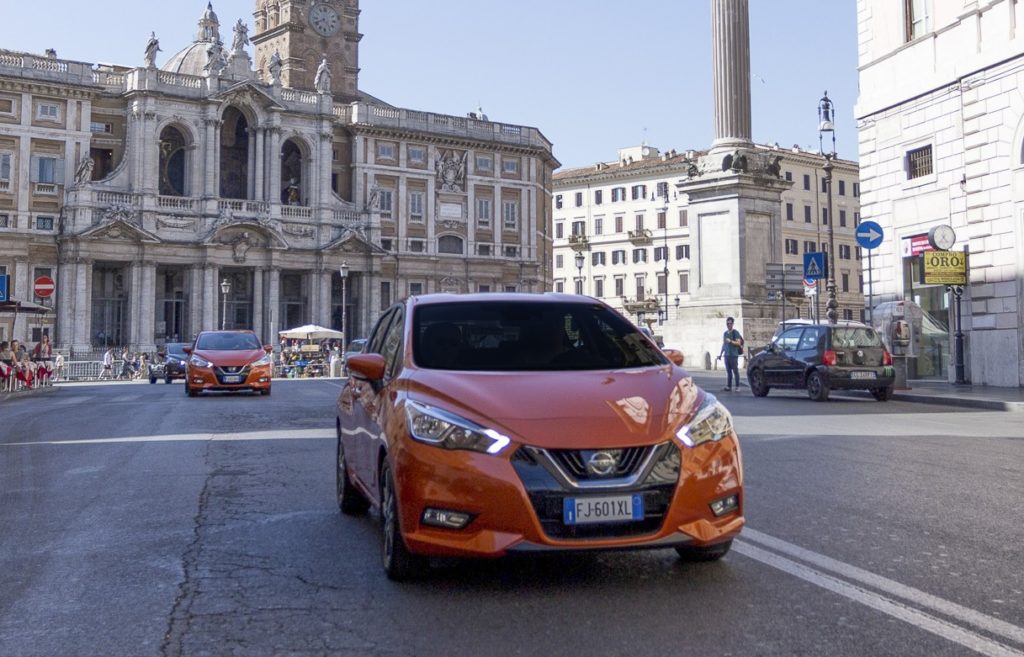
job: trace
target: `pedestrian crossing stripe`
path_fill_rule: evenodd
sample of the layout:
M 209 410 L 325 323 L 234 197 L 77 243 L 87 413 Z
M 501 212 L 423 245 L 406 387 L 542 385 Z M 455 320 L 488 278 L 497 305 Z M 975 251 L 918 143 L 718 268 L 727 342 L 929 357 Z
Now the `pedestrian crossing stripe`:
M 820 268 L 816 259 L 810 259 L 807 265 L 805 272 L 805 276 L 809 278 L 812 277 L 821 277 L 822 273 Z

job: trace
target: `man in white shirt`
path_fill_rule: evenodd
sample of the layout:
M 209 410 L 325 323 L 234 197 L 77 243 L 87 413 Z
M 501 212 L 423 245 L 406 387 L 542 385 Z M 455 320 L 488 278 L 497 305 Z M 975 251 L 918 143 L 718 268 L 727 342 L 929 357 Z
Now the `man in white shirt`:
M 103 360 L 103 367 L 99 377 L 100 381 L 105 378 L 113 379 L 112 369 L 114 357 L 112 347 L 104 353 Z

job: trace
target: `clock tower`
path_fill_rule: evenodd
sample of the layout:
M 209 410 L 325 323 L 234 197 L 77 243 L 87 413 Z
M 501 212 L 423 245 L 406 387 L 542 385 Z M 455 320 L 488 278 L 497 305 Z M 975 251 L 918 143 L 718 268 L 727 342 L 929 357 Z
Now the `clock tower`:
M 298 89 L 313 90 L 316 71 L 322 59 L 326 57 L 330 68 L 332 93 L 339 100 L 355 100 L 358 95 L 358 45 L 362 35 L 358 32 L 359 0 L 256 0 L 255 32 L 251 39 L 255 49 L 255 66 L 262 79 L 269 82 L 271 78 L 268 64 L 276 51 L 281 59 L 281 81 L 283 86 Z

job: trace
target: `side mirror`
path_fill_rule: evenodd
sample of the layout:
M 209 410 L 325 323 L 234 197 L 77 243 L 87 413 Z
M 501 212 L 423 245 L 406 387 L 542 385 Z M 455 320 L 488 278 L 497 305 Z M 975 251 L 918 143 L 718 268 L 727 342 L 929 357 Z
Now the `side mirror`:
M 182 349 L 183 352 L 188 355 L 191 355 L 194 349 L 190 346 L 184 346 Z
M 273 346 L 271 345 L 265 345 L 264 344 L 263 349 L 267 354 L 269 354 L 273 353 Z
M 663 350 L 665 354 L 669 359 L 672 363 L 678 366 L 683 366 L 684 362 L 684 354 L 680 351 L 676 349 L 672 348 L 667 348 Z
M 383 379 L 386 365 L 384 358 L 380 354 L 366 353 L 350 355 L 346 362 L 346 367 L 352 375 L 356 378 L 367 380 L 373 382 L 377 382 Z

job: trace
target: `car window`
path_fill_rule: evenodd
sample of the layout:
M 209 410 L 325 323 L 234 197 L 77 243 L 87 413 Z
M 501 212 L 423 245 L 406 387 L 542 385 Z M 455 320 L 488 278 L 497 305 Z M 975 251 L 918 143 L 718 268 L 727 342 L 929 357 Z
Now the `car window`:
M 603 304 L 569 302 L 563 303 L 500 300 L 492 302 L 431 304 L 418 306 L 412 319 L 413 360 L 422 368 L 474 371 L 509 371 L 613 369 L 668 364 L 664 354 L 647 340 L 633 324 Z
M 817 349 L 820 338 L 824 331 L 821 327 L 809 327 L 804 329 L 798 345 L 798 350 L 804 351 Z
M 801 335 L 804 331 L 804 327 L 796 327 L 798 328 L 789 329 L 781 334 L 776 341 L 778 346 L 785 351 L 795 351 L 798 347 Z
M 388 328 L 395 316 L 396 308 L 392 308 L 383 315 L 378 321 L 368 339 L 368 346 L 365 350 L 366 353 L 381 353 L 384 338 Z
M 833 349 L 850 348 L 881 347 L 883 346 L 880 336 L 870 327 L 838 327 L 833 329 L 833 336 L 832 345 Z
M 400 365 L 402 353 L 402 346 L 403 342 L 402 337 L 404 326 L 404 312 L 402 308 L 398 308 L 394 314 L 393 320 L 390 323 L 386 332 L 385 332 L 380 353 L 385 358 L 385 375 L 392 378 L 397 372 Z
M 197 342 L 196 348 L 202 350 L 232 351 L 247 350 L 257 350 L 262 348 L 262 346 L 254 334 L 242 333 L 208 333 L 200 336 Z
M 180 343 L 167 344 L 167 353 L 174 356 L 184 357 L 185 353 L 183 350 L 184 344 Z

